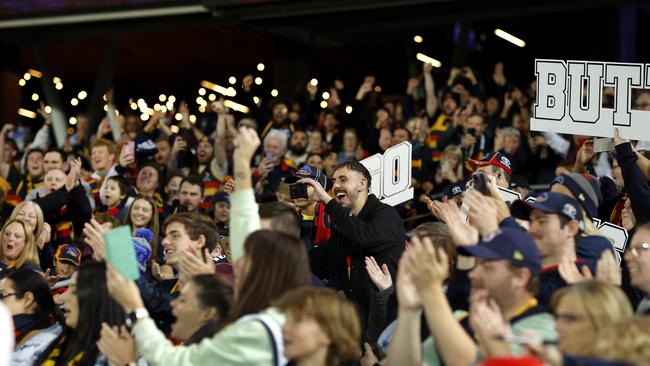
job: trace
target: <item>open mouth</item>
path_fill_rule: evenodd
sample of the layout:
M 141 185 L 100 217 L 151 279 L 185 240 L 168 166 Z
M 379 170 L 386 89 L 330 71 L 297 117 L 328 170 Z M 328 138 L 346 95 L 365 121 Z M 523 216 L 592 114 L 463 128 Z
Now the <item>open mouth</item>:
M 14 249 L 14 246 L 11 244 L 7 244 L 6 247 L 6 251 L 10 251 Z

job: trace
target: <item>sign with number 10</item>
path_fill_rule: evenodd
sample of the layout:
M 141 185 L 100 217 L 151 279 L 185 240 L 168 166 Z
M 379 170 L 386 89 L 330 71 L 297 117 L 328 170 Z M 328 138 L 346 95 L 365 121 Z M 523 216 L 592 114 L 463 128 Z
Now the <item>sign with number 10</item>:
M 412 152 L 412 145 L 408 142 L 403 142 L 399 144 L 391 147 L 382 154 L 376 154 L 365 159 L 360 162 L 367 168 L 371 175 L 372 180 L 370 185 L 371 193 L 377 197 L 384 203 L 394 206 L 414 198 L 414 190 L 411 186 Z

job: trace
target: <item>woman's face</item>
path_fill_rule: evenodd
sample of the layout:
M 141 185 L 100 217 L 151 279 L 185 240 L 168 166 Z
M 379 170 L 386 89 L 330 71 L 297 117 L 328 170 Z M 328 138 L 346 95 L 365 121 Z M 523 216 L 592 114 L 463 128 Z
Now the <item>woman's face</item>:
M 299 319 L 288 313 L 286 321 L 282 328 L 284 343 L 284 354 L 287 359 L 294 360 L 299 360 L 312 355 L 317 352 L 328 348 L 331 342 L 319 325 L 314 319 L 305 317 Z
M 29 309 L 34 306 L 30 306 L 26 294 L 22 298 L 18 298 L 15 293 L 14 282 L 7 278 L 0 281 L 0 293 L 2 298 L 2 302 L 7 308 L 11 314 L 13 316 L 21 314 L 26 314 L 33 313 L 33 309 Z M 33 304 L 33 301 L 30 302 Z
M 212 309 L 204 309 L 201 305 L 197 297 L 197 286 L 191 281 L 182 288 L 179 297 L 171 302 L 172 309 L 172 313 L 175 317 L 176 321 L 172 326 L 172 336 L 180 340 L 185 341 L 204 324 L 207 320 L 216 315 Z
M 442 160 L 446 161 L 451 169 L 455 169 L 458 165 L 460 162 L 460 160 L 457 155 L 456 155 L 452 153 L 446 153 L 442 158 Z
M 577 354 L 581 354 L 594 339 L 596 328 L 588 313 L 587 309 L 578 296 L 573 293 L 568 293 L 562 297 L 555 311 L 556 322 L 555 327 L 558 334 L 558 347 L 562 353 Z
M 5 261 L 12 261 L 18 258 L 25 246 L 25 241 L 26 239 L 24 230 L 22 225 L 17 222 L 13 222 L 5 228 L 3 234 L 2 243 L 2 247 Z
M 132 225 L 136 228 L 146 228 L 152 218 L 153 214 L 153 209 L 150 204 L 150 203 L 143 199 L 136 199 L 132 204 L 130 216 L 131 221 Z
M 77 272 L 71 277 L 71 281 L 68 290 L 62 294 L 61 299 L 63 302 L 63 312 L 65 320 L 65 324 L 69 327 L 73 329 L 77 328 L 79 317 L 79 302 L 77 294 Z
M 15 217 L 25 222 L 35 231 L 37 227 L 37 214 L 32 204 L 25 204 L 20 210 Z

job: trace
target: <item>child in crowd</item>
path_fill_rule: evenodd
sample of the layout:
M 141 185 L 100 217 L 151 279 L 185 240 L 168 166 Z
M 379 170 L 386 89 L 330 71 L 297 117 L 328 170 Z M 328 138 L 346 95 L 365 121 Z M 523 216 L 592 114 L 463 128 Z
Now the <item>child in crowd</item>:
M 75 272 L 77 268 L 81 263 L 81 251 L 73 245 L 67 244 L 63 244 L 57 249 L 54 256 L 54 265 L 55 271 L 54 276 L 58 277 L 57 281 L 52 286 L 53 294 L 56 295 L 60 294 L 66 291 L 70 282 L 70 279 Z
M 121 220 L 123 220 L 127 210 L 129 198 L 130 184 L 126 178 L 118 175 L 119 176 L 113 176 L 108 179 L 106 183 L 106 190 L 104 194 L 105 210 L 108 214 Z

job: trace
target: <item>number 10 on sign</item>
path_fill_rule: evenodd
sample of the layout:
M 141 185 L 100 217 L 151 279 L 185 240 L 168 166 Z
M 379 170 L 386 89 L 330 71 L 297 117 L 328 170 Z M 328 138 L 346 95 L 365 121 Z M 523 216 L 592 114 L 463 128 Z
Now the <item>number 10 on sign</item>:
M 403 142 L 388 149 L 382 154 L 376 154 L 361 161 L 371 174 L 371 193 L 377 197 L 384 203 L 394 206 L 414 198 L 414 190 L 411 186 L 412 152 L 412 148 L 410 142 Z

